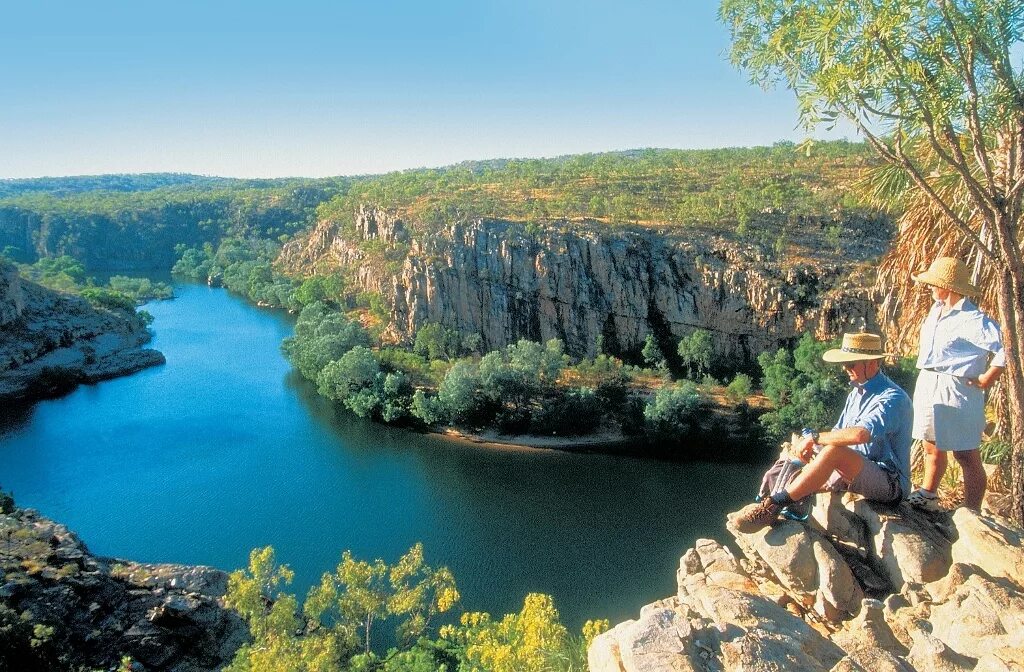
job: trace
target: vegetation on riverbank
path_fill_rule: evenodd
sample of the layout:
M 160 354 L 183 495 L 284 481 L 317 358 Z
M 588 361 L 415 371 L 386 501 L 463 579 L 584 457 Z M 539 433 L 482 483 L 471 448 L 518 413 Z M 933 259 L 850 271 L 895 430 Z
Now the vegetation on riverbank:
M 356 559 L 346 550 L 334 572 L 324 573 L 319 584 L 310 589 L 301 607 L 295 595 L 284 591 L 294 575 L 287 566 L 278 564 L 271 546 L 251 551 L 249 568 L 232 573 L 225 602 L 240 613 L 248 624 L 254 640 L 240 648 L 228 672 L 266 672 L 280 670 L 426 672 L 487 669 L 493 672 L 581 672 L 586 669 L 586 649 L 592 639 L 609 627 L 608 621 L 587 621 L 580 635 L 571 635 L 561 621 L 551 596 L 534 593 L 526 595 L 521 612 L 496 619 L 487 613 L 468 612 L 438 628 L 437 622 L 457 606 L 460 598 L 454 577 L 448 569 L 426 566 L 422 545 L 416 544 L 392 566 L 380 559 L 370 562 Z M 390 647 L 381 648 L 381 628 L 391 628 Z

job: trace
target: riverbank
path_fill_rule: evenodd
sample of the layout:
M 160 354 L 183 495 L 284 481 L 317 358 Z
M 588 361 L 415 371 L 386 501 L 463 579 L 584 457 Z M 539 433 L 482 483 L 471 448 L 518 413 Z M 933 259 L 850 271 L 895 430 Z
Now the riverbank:
M 81 383 L 91 383 L 133 373 L 142 369 L 165 363 L 164 356 L 160 352 L 143 347 L 152 337 L 142 316 L 131 312 L 94 306 L 82 297 L 55 291 L 22 279 L 14 267 L 0 264 L 0 401 L 41 399 L 65 394 Z
M 208 567 L 165 564 L 148 564 L 97 556 L 68 528 L 29 509 L 16 508 L 7 496 L 0 492 L 0 618 L 4 634 L 0 647 L 0 667 L 25 672 L 40 672 L 57 669 L 115 669 L 127 655 L 150 672 L 188 669 L 197 672 L 218 670 L 231 661 L 237 648 L 248 639 L 248 630 L 236 613 L 224 607 L 223 599 L 227 588 L 227 573 Z

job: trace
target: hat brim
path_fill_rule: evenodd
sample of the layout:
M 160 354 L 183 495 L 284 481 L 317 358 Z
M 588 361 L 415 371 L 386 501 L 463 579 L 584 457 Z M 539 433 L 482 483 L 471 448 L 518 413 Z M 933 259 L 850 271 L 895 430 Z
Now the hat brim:
M 964 296 L 975 296 L 981 293 L 981 289 L 972 284 L 960 285 L 955 285 L 935 276 L 931 275 L 928 271 L 927 271 L 911 276 L 914 281 L 920 283 L 945 289 L 955 292 Z
M 831 349 L 822 354 L 823 361 L 830 363 L 843 363 L 857 361 L 879 360 L 890 356 L 890 353 L 867 354 L 861 353 L 855 353 L 838 349 Z

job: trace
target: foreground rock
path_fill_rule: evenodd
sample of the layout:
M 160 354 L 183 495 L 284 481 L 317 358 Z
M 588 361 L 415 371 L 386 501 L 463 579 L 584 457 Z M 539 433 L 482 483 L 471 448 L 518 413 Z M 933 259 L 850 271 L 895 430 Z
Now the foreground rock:
M 677 595 L 643 608 L 638 619 L 622 623 L 594 640 L 588 652 L 591 672 L 819 670 L 826 672 L 999 672 L 1024 669 L 1024 550 L 1021 546 L 1022 531 L 1004 520 L 960 509 L 954 514 L 923 514 L 904 504 L 895 508 L 874 505 L 853 496 L 820 496 L 808 524 L 784 521 L 762 532 L 746 535 L 729 528 L 746 557 L 738 558 L 727 548 L 712 540 L 701 540 L 680 559 Z
M 119 664 L 123 656 L 131 656 L 139 670 L 189 672 L 216 670 L 230 662 L 236 650 L 249 637 L 245 623 L 221 603 L 227 587 L 227 574 L 211 568 L 174 565 L 148 565 L 93 556 L 73 532 L 29 510 L 15 510 L 0 516 L 0 627 L 5 635 L 0 639 L 0 668 L 13 670 L 108 669 Z
M 141 318 L 121 312 L 96 308 L 82 298 L 50 290 L 33 283 L 22 280 L 13 266 L 0 262 L 0 401 L 38 398 L 65 393 L 81 383 L 88 383 L 129 374 L 148 367 L 164 363 L 164 356 L 157 351 L 141 347 L 152 338 Z

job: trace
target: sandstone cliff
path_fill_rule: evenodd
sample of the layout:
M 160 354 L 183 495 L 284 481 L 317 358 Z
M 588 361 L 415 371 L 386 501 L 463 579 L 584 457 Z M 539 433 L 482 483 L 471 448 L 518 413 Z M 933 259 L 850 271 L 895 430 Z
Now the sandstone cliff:
M 424 323 L 438 322 L 461 331 L 481 334 L 485 349 L 496 349 L 520 338 L 564 340 L 568 352 L 577 356 L 594 355 L 600 337 L 606 352 L 636 355 L 648 334 L 654 334 L 664 352 L 674 356 L 677 341 L 701 327 L 714 333 L 716 353 L 733 367 L 750 365 L 759 353 L 785 345 L 809 331 L 824 339 L 852 325 L 875 325 L 874 311 L 857 268 L 880 255 L 886 243 L 886 227 L 880 222 L 849 221 L 850 239 L 862 241 L 826 258 L 784 263 L 773 260 L 762 247 L 709 234 L 663 233 L 651 228 L 611 228 L 604 224 L 558 222 L 542 225 L 483 219 L 456 221 L 437 226 L 409 222 L 381 209 L 363 205 L 356 214 L 354 228 L 325 220 L 284 248 L 278 264 L 288 273 L 303 275 L 342 270 L 360 290 L 380 292 L 390 308 L 389 330 L 396 339 L 409 340 Z
M 79 383 L 96 381 L 127 374 L 164 362 L 163 354 L 142 347 L 152 337 L 140 318 L 94 307 L 82 298 L 50 290 L 21 279 L 13 265 L 0 263 L 0 400 L 35 397 L 65 392 Z
M 125 655 L 142 664 L 145 670 L 194 672 L 221 669 L 248 636 L 248 628 L 236 614 L 222 606 L 228 578 L 224 572 L 206 567 L 143 564 L 94 556 L 72 531 L 29 510 L 13 509 L 9 499 L 0 494 L 7 502 L 0 514 L 0 598 L 0 668 L 27 672 L 49 670 L 114 669 Z
M 820 495 L 809 524 L 785 521 L 756 534 L 744 535 L 729 527 L 745 558 L 712 540 L 701 540 L 681 558 L 676 595 L 644 607 L 636 620 L 625 621 L 594 640 L 589 650 L 590 672 L 716 671 L 925 672 L 1005 672 L 1024 669 L 1024 532 L 997 516 L 960 509 L 953 514 L 923 514 L 903 503 L 896 509 L 870 504 L 858 498 Z

